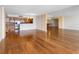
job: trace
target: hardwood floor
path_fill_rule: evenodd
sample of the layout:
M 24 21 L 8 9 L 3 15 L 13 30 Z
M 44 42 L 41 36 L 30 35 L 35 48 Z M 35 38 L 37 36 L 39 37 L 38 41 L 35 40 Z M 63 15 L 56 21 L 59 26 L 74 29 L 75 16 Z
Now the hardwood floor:
M 6 38 L 0 42 L 0 53 L 5 54 L 68 54 L 79 53 L 79 31 L 67 30 L 63 30 L 55 28 L 48 28 L 48 32 L 47 33 L 39 30 L 34 30 L 26 31 L 22 31 L 19 33 L 12 32 L 8 32 L 6 35 Z

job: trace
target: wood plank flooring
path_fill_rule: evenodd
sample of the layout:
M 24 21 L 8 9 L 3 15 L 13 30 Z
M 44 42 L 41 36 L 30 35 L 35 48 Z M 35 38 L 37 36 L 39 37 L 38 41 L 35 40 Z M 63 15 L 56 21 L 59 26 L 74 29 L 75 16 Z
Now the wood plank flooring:
M 48 32 L 47 33 L 40 30 L 36 30 L 22 31 L 19 33 L 12 32 L 8 32 L 6 35 L 6 38 L 0 42 L 0 53 L 5 54 L 73 54 L 77 53 L 75 54 L 79 53 L 79 31 L 69 30 L 63 30 L 55 28 L 50 28 L 52 27 L 48 28 Z

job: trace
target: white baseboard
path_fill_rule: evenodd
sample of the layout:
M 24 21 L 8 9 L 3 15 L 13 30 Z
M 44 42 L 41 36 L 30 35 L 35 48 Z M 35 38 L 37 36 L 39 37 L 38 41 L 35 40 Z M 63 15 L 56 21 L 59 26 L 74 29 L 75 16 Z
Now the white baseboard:
M 79 27 L 64 27 L 63 29 L 75 30 L 79 30 Z

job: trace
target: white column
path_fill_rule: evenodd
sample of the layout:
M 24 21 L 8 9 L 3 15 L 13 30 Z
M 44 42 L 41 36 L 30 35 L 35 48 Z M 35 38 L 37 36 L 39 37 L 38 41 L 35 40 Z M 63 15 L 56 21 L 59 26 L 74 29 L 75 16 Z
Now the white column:
M 5 12 L 4 7 L 1 7 L 0 10 L 0 41 L 5 38 Z

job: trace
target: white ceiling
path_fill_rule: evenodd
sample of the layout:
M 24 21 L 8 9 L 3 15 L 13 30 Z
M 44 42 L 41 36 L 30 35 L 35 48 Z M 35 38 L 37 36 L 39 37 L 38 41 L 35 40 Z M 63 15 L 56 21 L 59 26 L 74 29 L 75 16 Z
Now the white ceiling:
M 5 7 L 7 14 L 12 15 L 37 15 L 45 12 L 49 13 L 57 11 L 62 9 L 71 7 L 73 5 L 3 5 L 0 7 Z

